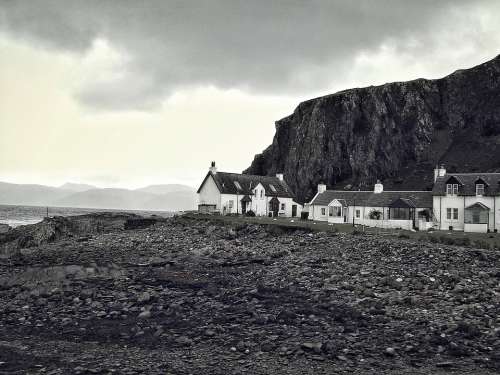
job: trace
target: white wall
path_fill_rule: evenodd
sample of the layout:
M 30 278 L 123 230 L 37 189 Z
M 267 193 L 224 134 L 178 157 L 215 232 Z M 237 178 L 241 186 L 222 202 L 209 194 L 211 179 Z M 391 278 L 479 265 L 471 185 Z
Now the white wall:
M 198 204 L 215 204 L 217 210 L 221 210 L 220 203 L 220 193 L 214 180 L 212 176 L 209 176 L 202 187 L 198 196 Z
M 486 233 L 487 233 L 488 225 L 486 224 L 466 224 L 468 223 L 464 224 L 464 231 L 467 232 Z
M 252 199 L 252 211 L 258 216 L 266 216 L 268 211 L 268 197 L 266 197 L 264 187 L 260 183 L 253 189 L 254 193 L 255 194 L 251 197 Z
M 455 230 L 464 230 L 464 208 L 469 206 L 477 202 L 479 202 L 490 208 L 489 223 L 489 229 L 492 230 L 496 228 L 500 230 L 500 197 L 482 196 L 465 196 L 447 195 L 443 196 L 433 196 L 433 209 L 436 218 L 440 224 L 440 229 L 444 230 L 448 230 L 450 225 Z M 458 220 L 448 220 L 446 214 L 447 208 L 458 208 Z M 470 229 L 471 227 L 466 228 Z
M 295 202 L 294 202 L 292 198 L 285 198 L 279 197 L 281 198 L 278 198 L 280 202 L 280 207 L 278 215 L 281 216 L 292 217 L 292 206 L 295 205 L 297 206 L 297 212 L 296 217 L 300 217 L 302 209 L 301 205 Z M 282 210 L 282 204 L 285 204 L 285 210 Z
M 399 229 L 412 230 L 413 228 L 413 221 L 411 220 L 378 220 L 364 219 L 362 223 L 364 225 L 372 227 L 385 228 Z

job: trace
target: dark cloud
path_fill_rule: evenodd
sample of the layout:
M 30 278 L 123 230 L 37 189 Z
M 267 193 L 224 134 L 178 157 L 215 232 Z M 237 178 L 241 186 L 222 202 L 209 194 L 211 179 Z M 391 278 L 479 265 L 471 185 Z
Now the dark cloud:
M 322 90 L 335 77 L 346 73 L 359 53 L 374 51 L 388 40 L 403 44 L 409 39 L 420 41 L 420 49 L 440 35 L 433 35 L 432 30 L 450 22 L 450 14 L 467 11 L 471 6 L 488 8 L 488 1 L 431 0 L 323 1 L 276 0 L 272 1 L 122 1 L 94 1 L 3 1 L 0 5 L 0 29 L 43 47 L 79 52 L 88 50 L 96 38 L 103 38 L 128 55 L 129 59 L 124 76 L 118 80 L 88 86 L 77 95 L 81 101 L 94 107 L 111 108 L 149 107 L 179 87 L 210 84 L 223 88 L 240 88 L 250 91 L 278 94 Z M 449 23 L 450 30 L 457 26 Z

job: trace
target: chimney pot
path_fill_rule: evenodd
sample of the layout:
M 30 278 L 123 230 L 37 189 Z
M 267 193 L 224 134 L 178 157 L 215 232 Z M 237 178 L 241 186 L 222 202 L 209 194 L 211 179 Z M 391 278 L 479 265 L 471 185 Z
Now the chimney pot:
M 319 184 L 318 185 L 318 193 L 322 193 L 326 191 L 326 185 L 322 183 L 321 183 Z
M 212 174 L 216 174 L 217 172 L 216 164 L 215 161 L 212 161 L 209 170 Z
M 446 174 L 446 170 L 443 164 L 439 165 L 441 166 L 436 165 L 436 167 L 434 170 L 434 181 L 435 183 L 438 177 L 442 177 Z
M 377 180 L 377 182 L 374 186 L 374 193 L 382 193 L 383 191 L 383 185 L 380 180 Z

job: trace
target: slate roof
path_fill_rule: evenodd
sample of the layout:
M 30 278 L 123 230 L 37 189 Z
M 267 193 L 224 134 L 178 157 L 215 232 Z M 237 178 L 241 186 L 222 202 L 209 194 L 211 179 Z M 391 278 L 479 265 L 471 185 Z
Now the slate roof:
M 216 173 L 208 172 L 200 187 L 197 192 L 199 193 L 202 187 L 208 178 L 212 176 L 219 190 L 223 194 L 253 195 L 253 189 L 260 183 L 264 186 L 266 196 L 270 196 L 286 198 L 295 198 L 295 195 L 285 181 L 281 181 L 279 178 L 270 176 L 263 176 L 240 174 L 235 173 L 219 172 Z M 271 188 L 271 184 L 274 187 L 275 191 Z
M 435 183 L 432 191 L 434 195 L 446 195 L 446 184 L 449 179 L 456 179 L 459 185 L 458 195 L 465 196 L 475 196 L 476 194 L 475 182 L 478 180 L 483 180 L 479 183 L 486 183 L 484 195 L 500 195 L 500 173 L 447 173 L 442 177 L 438 177 Z
M 469 206 L 465 207 L 465 210 L 473 210 L 477 209 L 481 210 L 485 210 L 489 211 L 491 209 L 485 205 L 484 204 L 480 202 L 477 202 Z
M 317 195 L 310 205 L 327 205 L 334 199 L 341 199 L 345 200 L 348 206 L 383 207 L 387 207 L 399 200 L 403 200 L 409 207 L 426 208 L 432 208 L 432 192 L 428 191 L 384 191 L 380 193 L 375 193 L 372 191 L 346 191 L 329 190 Z

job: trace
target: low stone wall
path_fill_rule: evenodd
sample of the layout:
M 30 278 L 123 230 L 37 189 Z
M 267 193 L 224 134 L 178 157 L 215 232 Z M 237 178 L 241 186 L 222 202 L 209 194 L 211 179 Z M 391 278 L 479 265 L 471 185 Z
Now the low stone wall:
M 391 229 L 398 229 L 413 230 L 413 220 L 381 220 L 363 219 L 356 222 L 360 224 L 372 227 L 384 228 Z
M 465 223 L 464 226 L 464 232 L 470 232 L 483 233 L 487 233 L 488 229 L 488 224 L 471 224 Z

